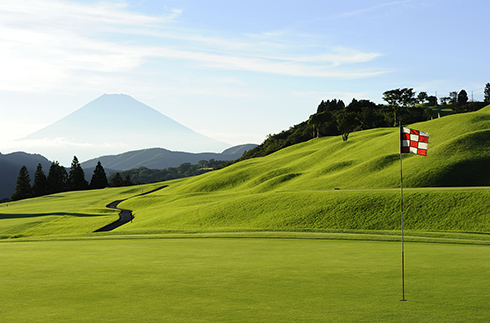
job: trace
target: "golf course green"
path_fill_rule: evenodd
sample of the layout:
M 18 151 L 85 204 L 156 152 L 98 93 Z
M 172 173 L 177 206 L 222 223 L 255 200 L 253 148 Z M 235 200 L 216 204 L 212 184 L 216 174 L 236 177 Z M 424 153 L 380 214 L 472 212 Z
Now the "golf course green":
M 271 322 L 483 322 L 490 317 L 490 292 L 488 274 L 490 267 L 490 246 L 444 244 L 410 243 L 406 245 L 406 302 L 401 302 L 399 244 L 391 242 L 319 240 L 311 239 L 184 238 L 180 239 L 128 239 L 25 242 L 1 244 L 0 286 L 4 292 L 0 294 L 0 316 L 6 322 Z

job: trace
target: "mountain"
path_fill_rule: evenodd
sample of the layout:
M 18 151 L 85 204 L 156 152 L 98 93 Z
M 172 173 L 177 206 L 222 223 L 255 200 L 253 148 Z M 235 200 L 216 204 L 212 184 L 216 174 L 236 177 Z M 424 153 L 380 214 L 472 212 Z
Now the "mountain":
M 65 166 L 71 162 L 72 158 L 76 155 L 79 160 L 84 160 L 105 154 L 114 154 L 127 151 L 153 147 L 160 147 L 171 150 L 195 152 L 219 152 L 231 146 L 230 145 L 202 135 L 186 127 L 156 110 L 144 104 L 125 94 L 104 94 L 76 111 L 46 127 L 27 136 L 18 142 L 20 146 L 24 142 L 36 147 L 38 152 L 60 161 Z M 21 149 L 30 151 L 30 149 Z
M 36 169 L 38 164 L 41 163 L 44 172 L 47 176 L 51 162 L 46 158 L 38 154 L 30 154 L 23 152 L 14 152 L 16 153 L 4 154 L 0 153 L 0 176 L 1 180 L 0 189 L 0 199 L 6 198 L 10 198 L 14 192 L 16 183 L 20 168 L 24 165 L 27 167 L 30 177 L 32 183 Z
M 253 144 L 247 144 L 232 147 L 220 153 L 198 153 L 178 152 L 160 148 L 153 148 L 126 152 L 122 154 L 97 157 L 81 163 L 82 168 L 86 169 L 95 167 L 99 160 L 104 168 L 108 168 L 120 170 L 127 170 L 144 166 L 151 169 L 164 169 L 170 167 L 176 167 L 184 163 L 196 164 L 201 160 L 211 160 L 209 159 L 229 161 L 235 160 L 241 157 L 245 151 L 252 149 L 258 145 Z
M 208 160 L 212 159 L 229 161 L 238 159 L 246 151 L 252 149 L 258 145 L 252 144 L 244 144 L 227 149 L 221 153 L 197 153 L 175 152 L 160 148 L 144 149 L 111 156 L 104 156 L 83 162 L 81 165 L 84 170 L 86 180 L 90 182 L 95 167 L 98 161 L 101 161 L 107 175 L 124 170 L 141 167 L 142 166 L 153 169 L 164 169 L 170 167 L 177 167 L 184 163 L 196 164 L 201 160 Z M 47 176 L 52 162 L 42 155 L 22 152 L 17 152 L 8 154 L 0 154 L 0 200 L 6 198 L 10 198 L 14 192 L 16 183 L 20 168 L 24 165 L 27 167 L 32 183 L 38 163 L 42 164 L 44 173 Z

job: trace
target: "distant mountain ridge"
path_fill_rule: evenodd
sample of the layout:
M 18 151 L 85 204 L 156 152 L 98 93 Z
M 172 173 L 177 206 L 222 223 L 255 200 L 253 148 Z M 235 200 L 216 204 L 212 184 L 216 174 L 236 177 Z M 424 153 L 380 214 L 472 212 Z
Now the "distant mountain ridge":
M 104 94 L 63 118 L 42 129 L 30 134 L 18 141 L 19 145 L 25 144 L 34 147 L 37 152 L 66 164 L 67 164 L 75 154 L 81 161 L 105 154 L 115 154 L 126 151 L 142 149 L 149 147 L 162 147 L 168 150 L 194 152 L 220 152 L 232 145 L 205 136 L 190 129 L 149 106 L 138 101 L 128 95 L 122 94 Z M 32 149 L 18 149 L 26 151 L 32 151 Z
M 5 154 L 0 153 L 0 199 L 9 198 L 14 192 L 16 183 L 20 168 L 24 165 L 27 167 L 31 181 L 34 179 L 34 175 L 38 164 L 41 163 L 44 173 L 47 175 L 52 162 L 40 154 L 31 154 L 23 152 L 13 152 L 15 153 Z
M 245 144 L 232 147 L 223 151 L 222 153 L 198 153 L 176 152 L 160 148 L 143 149 L 110 156 L 103 156 L 82 162 L 81 165 L 84 170 L 87 181 L 90 181 L 95 167 L 99 160 L 103 166 L 107 175 L 121 171 L 136 168 L 143 166 L 152 169 L 164 169 L 170 167 L 177 167 L 184 163 L 196 164 L 201 160 L 209 160 L 211 159 L 229 161 L 235 160 L 241 157 L 245 151 L 252 149 L 258 145 L 252 144 Z M 0 199 L 10 198 L 14 191 L 19 171 L 22 165 L 26 165 L 32 183 L 37 166 L 40 162 L 47 177 L 52 162 L 45 157 L 39 154 L 31 154 L 23 152 L 13 152 L 15 153 L 4 154 L 0 153 Z M 68 167 L 67 171 L 69 172 L 69 165 L 63 165 Z
M 131 151 L 116 155 L 103 156 L 86 161 L 81 164 L 82 168 L 96 167 L 95 166 L 99 160 L 104 167 L 120 170 L 127 170 L 140 167 L 146 167 L 152 169 L 164 169 L 170 167 L 177 167 L 184 163 L 196 164 L 201 160 L 208 160 L 212 159 L 217 160 L 231 161 L 240 158 L 244 152 L 256 147 L 256 144 L 245 144 L 243 145 L 235 146 L 225 150 L 221 153 L 192 153 L 177 151 L 172 151 L 161 148 L 153 148 Z

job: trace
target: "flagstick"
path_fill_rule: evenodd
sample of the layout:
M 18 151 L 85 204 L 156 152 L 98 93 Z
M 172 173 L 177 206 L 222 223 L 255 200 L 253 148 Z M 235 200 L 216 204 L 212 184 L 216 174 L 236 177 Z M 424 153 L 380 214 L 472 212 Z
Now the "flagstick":
M 400 176 L 401 198 L 400 202 L 401 212 L 401 244 L 402 248 L 401 252 L 402 264 L 402 300 L 400 301 L 406 301 L 405 298 L 405 290 L 404 259 L 404 237 L 403 216 L 403 192 L 402 159 L 402 126 L 400 121 Z

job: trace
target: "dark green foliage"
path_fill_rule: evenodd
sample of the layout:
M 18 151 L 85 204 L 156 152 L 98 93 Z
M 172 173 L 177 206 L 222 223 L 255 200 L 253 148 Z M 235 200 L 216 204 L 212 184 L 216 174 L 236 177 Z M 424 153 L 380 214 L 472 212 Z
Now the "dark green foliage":
M 487 105 L 488 104 L 490 103 L 490 83 L 487 83 L 484 90 L 484 101 Z
M 424 91 L 418 93 L 420 94 L 417 95 L 417 99 L 419 103 L 423 103 L 428 100 L 429 96 L 428 96 L 427 92 L 422 92 Z
M 104 188 L 108 186 L 108 182 L 106 174 L 104 169 L 99 160 L 98 162 L 93 172 L 93 173 L 90 184 L 90 188 L 93 189 L 99 189 Z
M 320 137 L 325 134 L 325 129 L 323 126 L 326 124 L 331 124 L 333 121 L 333 116 L 331 112 L 325 110 L 312 115 L 310 117 L 308 121 L 308 125 L 312 126 L 313 130 L 313 137 Z
M 82 169 L 78 160 L 76 156 L 74 156 L 71 166 L 68 178 L 68 189 L 71 190 L 81 190 L 88 189 L 88 184 L 85 178 L 84 170 Z
M 449 93 L 449 102 L 453 104 L 456 104 L 458 99 L 458 93 L 455 91 L 453 91 Z
M 68 179 L 68 175 L 65 168 L 55 161 L 51 165 L 48 173 L 47 182 L 47 188 L 48 194 L 51 194 L 66 191 Z
M 337 120 L 338 128 L 341 133 L 343 142 L 348 140 L 349 133 L 353 130 L 353 129 L 356 122 L 356 117 L 354 112 L 350 112 L 342 111 L 342 113 L 338 113 L 337 116 Z
M 455 105 L 452 110 L 453 110 L 454 113 L 462 113 L 467 112 L 476 111 L 482 108 L 488 104 L 484 102 L 471 102 L 461 105 Z
M 110 181 L 110 186 L 115 187 L 120 187 L 124 185 L 123 179 L 122 178 L 120 174 L 121 173 L 116 173 L 112 178 Z
M 427 99 L 429 106 L 437 106 L 437 97 L 435 96 L 429 96 Z
M 463 88 L 458 94 L 458 100 L 457 98 L 458 105 L 462 105 L 467 103 L 468 99 L 468 97 L 467 93 Z
M 326 102 L 322 100 L 317 109 L 317 113 L 326 112 L 336 111 L 341 110 L 345 108 L 345 104 L 342 100 L 338 100 L 334 99 L 332 101 L 328 100 Z
M 123 181 L 123 186 L 129 186 L 134 185 L 131 181 L 131 180 L 129 175 L 126 175 Z
M 34 197 L 41 196 L 47 194 L 47 179 L 45 174 L 43 171 L 41 163 L 39 163 L 36 170 L 34 177 L 34 183 L 33 181 L 32 192 Z
M 417 100 L 414 93 L 413 88 L 405 88 L 401 89 L 396 89 L 383 92 L 383 100 L 387 102 L 389 106 L 393 109 L 393 118 L 394 122 L 393 125 L 396 126 L 401 118 L 397 115 L 401 109 L 414 106 Z
M 32 191 L 30 181 L 30 177 L 26 166 L 24 165 L 20 168 L 19 174 L 17 180 L 16 187 L 15 191 L 12 196 L 11 199 L 15 201 L 16 200 L 24 199 L 32 196 Z
M 202 160 L 197 164 L 193 165 L 189 163 L 184 163 L 177 167 L 171 167 L 164 169 L 149 169 L 145 167 L 141 167 L 137 168 L 110 175 L 109 180 L 112 186 L 127 186 L 137 184 L 151 183 L 199 175 L 219 168 L 230 162 L 227 161 L 219 161 L 212 159 L 208 161 Z

